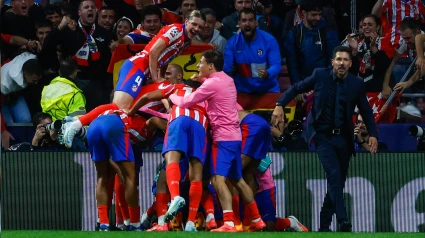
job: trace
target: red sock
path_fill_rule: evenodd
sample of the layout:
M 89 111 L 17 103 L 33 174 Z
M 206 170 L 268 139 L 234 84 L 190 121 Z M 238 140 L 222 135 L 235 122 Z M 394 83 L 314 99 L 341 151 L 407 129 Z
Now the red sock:
M 156 206 L 157 216 L 160 217 L 161 215 L 165 215 L 167 211 L 168 207 L 168 203 L 170 200 L 170 195 L 167 193 L 157 193 L 156 196 Z
M 192 183 L 191 181 L 189 192 L 189 208 L 188 221 L 192 221 L 195 222 L 196 216 L 199 206 L 202 195 L 202 181 L 193 181 Z
M 250 213 L 250 216 L 251 220 L 257 219 L 262 217 L 260 215 L 259 213 L 257 205 L 255 201 L 251 202 L 253 203 L 247 205 Z
M 208 191 L 202 194 L 201 202 L 204 209 L 206 215 L 210 214 L 214 214 L 214 205 L 213 198 L 210 192 Z
M 240 211 L 239 204 L 240 206 L 239 200 L 239 196 L 232 196 L 232 207 L 234 215 L 234 221 L 235 225 L 239 225 L 241 224 L 240 215 Z
M 114 110 L 118 110 L 119 109 L 117 105 L 114 103 L 110 103 L 112 104 L 107 104 L 101 105 L 95 108 L 86 114 L 78 118 L 84 127 L 88 125 L 102 113 L 110 109 Z
M 130 217 L 130 223 L 136 223 L 140 222 L 140 207 L 138 206 L 134 206 L 136 207 L 130 207 L 128 208 Z
M 166 166 L 166 177 L 167 183 L 171 197 L 171 199 L 175 199 L 173 198 L 180 195 L 179 190 L 179 185 L 181 174 L 180 170 L 179 165 L 178 163 L 171 163 Z
M 128 205 L 125 198 L 125 185 L 120 183 L 119 179 L 117 175 L 115 175 L 115 179 L 114 188 L 116 196 L 116 207 L 119 207 L 120 211 L 120 213 L 123 219 L 126 220 L 130 218 L 129 212 Z
M 229 212 L 224 212 L 223 217 L 224 222 L 230 221 L 231 222 L 235 221 L 232 219 L 234 219 L 234 215 L 233 211 Z
M 98 208 L 98 213 L 100 221 L 100 224 L 105 224 L 109 225 L 108 208 L 107 206 L 103 205 L 99 205 L 97 206 Z
M 251 224 L 251 216 L 249 208 L 250 207 L 246 204 L 244 204 L 244 209 L 243 220 L 242 222 L 244 226 L 250 226 Z
M 287 228 L 289 228 L 291 223 L 289 219 L 287 218 L 283 218 L 277 217 L 277 219 L 275 225 L 275 230 L 278 231 L 283 231 Z
M 156 212 L 156 201 L 154 201 L 150 207 L 148 209 L 146 213 L 147 213 L 147 216 L 152 217 Z

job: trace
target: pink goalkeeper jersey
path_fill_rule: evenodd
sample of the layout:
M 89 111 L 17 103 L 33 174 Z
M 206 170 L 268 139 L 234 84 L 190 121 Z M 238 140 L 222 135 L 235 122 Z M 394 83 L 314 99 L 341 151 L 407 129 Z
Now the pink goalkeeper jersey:
M 235 85 L 233 79 L 222 71 L 210 75 L 197 90 L 189 95 L 183 97 L 179 97 L 174 94 L 169 97 L 172 102 L 178 106 L 185 108 L 188 108 L 200 102 L 206 101 L 206 110 L 212 130 L 213 141 L 241 141 L 242 139 L 239 123 L 238 113 L 236 108 L 237 100 L 237 94 Z
M 270 167 L 263 173 L 259 173 L 257 170 L 254 174 L 256 178 L 258 183 L 258 187 L 256 192 L 258 193 L 275 187 L 275 186 Z

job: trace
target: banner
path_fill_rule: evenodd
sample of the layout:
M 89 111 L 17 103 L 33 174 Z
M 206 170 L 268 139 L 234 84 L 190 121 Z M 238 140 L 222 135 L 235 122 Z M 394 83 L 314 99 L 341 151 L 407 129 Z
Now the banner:
M 206 45 L 191 45 L 178 56 L 170 63 L 177 64 L 181 66 L 184 72 L 183 79 L 189 79 L 193 74 L 198 72 L 197 65 L 200 60 L 202 52 L 212 49 L 211 45 L 204 44 Z M 144 49 L 145 45 L 143 44 L 134 44 L 130 45 L 124 44 L 120 44 L 114 51 L 112 55 L 110 63 L 108 68 L 108 72 L 113 74 L 114 85 L 116 85 L 118 78 L 118 73 L 121 67 L 125 60 L 133 56 Z
M 6 230 L 37 230 L 41 229 L 58 230 L 94 230 L 97 218 L 97 211 L 95 195 L 96 177 L 96 170 L 88 152 L 7 152 L 2 154 L 2 181 L 1 194 L 2 228 Z M 368 153 L 359 153 L 351 161 L 345 189 L 345 202 L 349 218 L 353 225 L 353 232 L 425 232 L 425 161 L 423 153 L 381 153 L 372 155 Z M 277 216 L 282 217 L 293 215 L 312 231 L 318 231 L 320 210 L 326 191 L 327 182 L 321 165 L 315 152 L 288 152 L 284 153 L 270 152 L 270 156 L 273 161 L 271 168 L 276 187 L 277 201 Z M 156 170 L 162 159 L 160 152 L 144 152 L 144 165 L 141 169 L 139 180 L 139 193 L 141 214 L 151 205 L 154 199 L 151 189 Z M 110 219 L 114 224 L 114 203 L 111 208 Z M 334 219 L 331 229 L 335 232 L 336 224 Z

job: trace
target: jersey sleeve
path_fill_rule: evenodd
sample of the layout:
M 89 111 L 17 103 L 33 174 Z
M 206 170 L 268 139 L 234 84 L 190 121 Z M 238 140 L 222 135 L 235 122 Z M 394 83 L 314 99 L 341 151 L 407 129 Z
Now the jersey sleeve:
M 172 45 L 175 41 L 177 41 L 182 38 L 183 34 L 183 29 L 177 25 L 171 25 L 167 28 L 163 30 L 165 30 L 160 37 L 161 39 L 165 41 L 166 45 L 168 46 Z

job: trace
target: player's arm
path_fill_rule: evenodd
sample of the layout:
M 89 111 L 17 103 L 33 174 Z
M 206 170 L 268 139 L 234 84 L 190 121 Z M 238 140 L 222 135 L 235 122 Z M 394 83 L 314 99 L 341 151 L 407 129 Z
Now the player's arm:
M 155 82 L 159 82 L 157 71 L 158 71 L 158 61 L 161 54 L 166 48 L 167 47 L 166 43 L 163 39 L 159 38 L 154 44 L 151 49 L 149 55 L 149 69 L 151 73 L 152 81 Z
M 130 110 L 128 114 L 130 116 L 136 115 L 135 114 L 136 112 L 149 101 L 154 100 L 158 100 L 163 99 L 164 96 L 161 90 L 157 90 L 152 92 L 151 92 L 144 95 L 136 101 L 136 102 Z
M 211 80 L 206 80 L 197 90 L 193 92 L 189 95 L 182 97 L 174 94 L 169 97 L 172 103 L 178 106 L 185 108 L 190 108 L 190 107 L 202 102 L 206 101 L 208 99 L 213 95 L 219 92 L 220 89 L 215 87 L 219 87 L 219 85 L 216 86 L 209 82 L 213 81 L 210 79 Z

